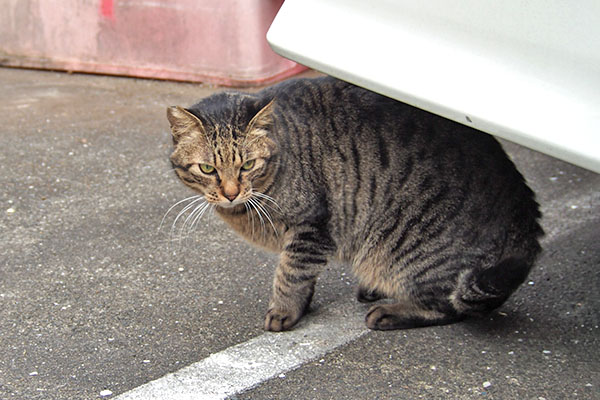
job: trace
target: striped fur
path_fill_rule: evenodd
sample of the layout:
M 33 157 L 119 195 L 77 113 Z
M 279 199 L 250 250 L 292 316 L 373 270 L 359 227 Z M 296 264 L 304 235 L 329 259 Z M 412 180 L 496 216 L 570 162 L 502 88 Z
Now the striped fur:
M 280 253 L 264 329 L 275 331 L 289 329 L 304 315 L 310 303 L 317 277 L 331 256 L 350 263 L 359 281 L 359 301 L 372 301 L 385 297 L 397 302 L 372 306 L 365 320 L 371 329 L 393 329 L 452 323 L 465 317 L 481 315 L 501 305 L 525 279 L 540 250 L 538 239 L 543 233 L 537 221 L 540 216 L 534 195 L 496 140 L 489 135 L 332 78 L 291 80 L 254 94 L 227 92 L 214 95 L 185 110 L 175 106 L 168 110 L 175 147 L 171 160 L 181 181 L 206 197 L 225 221 L 250 241 Z M 211 175 L 200 172 L 199 164 L 208 164 L 216 169 Z

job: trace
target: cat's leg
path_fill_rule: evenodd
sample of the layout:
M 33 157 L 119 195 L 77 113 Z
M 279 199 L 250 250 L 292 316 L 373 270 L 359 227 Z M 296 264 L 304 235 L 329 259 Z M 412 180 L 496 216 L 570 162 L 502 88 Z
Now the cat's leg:
M 463 317 L 452 312 L 446 312 L 422 308 L 407 301 L 397 303 L 377 305 L 372 307 L 366 315 L 366 324 L 368 328 L 376 330 L 384 330 L 405 329 L 437 325 L 444 325 L 460 321 Z
M 288 232 L 284 241 L 283 251 L 280 256 L 280 260 L 275 272 L 272 295 L 266 316 L 264 328 L 269 331 L 283 331 L 291 328 L 307 311 L 313 296 L 315 283 L 318 275 L 326 264 L 328 256 L 331 252 L 331 242 L 314 227 L 297 228 L 295 232 Z
M 369 303 L 385 298 L 385 295 L 382 294 L 375 290 L 372 290 L 365 287 L 361 285 L 360 284 L 357 293 L 357 300 L 362 303 Z
M 307 311 L 313 296 L 316 277 L 309 277 L 297 278 L 297 270 L 285 261 L 280 261 L 275 273 L 273 285 L 273 290 L 265 320 L 264 330 L 277 332 L 290 329 Z
M 413 276 L 409 279 L 402 279 L 387 286 L 389 297 L 396 299 L 395 303 L 383 304 L 372 306 L 366 316 L 366 324 L 369 329 L 380 330 L 408 329 L 413 328 L 448 324 L 460 321 L 463 317 L 459 315 L 449 301 L 449 297 L 454 287 L 451 279 L 442 280 L 438 278 L 428 282 L 424 280 L 416 282 Z M 387 276 L 387 283 L 393 282 L 395 277 Z
M 406 292 L 410 292 L 412 297 L 394 304 L 379 305 L 372 307 L 366 317 L 366 323 L 369 328 L 379 330 L 402 329 L 435 325 L 442 325 L 457 322 L 467 317 L 476 316 L 483 316 L 501 305 L 520 284 L 525 280 L 533 262 L 524 257 L 509 257 L 495 264 L 478 268 L 462 268 L 454 279 L 430 279 L 430 285 L 423 279 L 413 284 Z M 447 270 L 456 270 L 457 268 L 451 267 Z M 439 270 L 435 273 L 440 274 Z

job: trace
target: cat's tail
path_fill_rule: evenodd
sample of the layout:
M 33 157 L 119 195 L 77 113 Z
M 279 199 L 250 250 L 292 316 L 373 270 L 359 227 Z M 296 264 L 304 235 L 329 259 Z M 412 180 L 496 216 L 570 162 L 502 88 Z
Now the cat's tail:
M 518 286 L 524 282 L 531 268 L 532 262 L 524 259 L 511 257 L 503 260 L 492 267 L 481 270 L 474 269 L 463 272 L 459 278 L 458 285 L 451 297 L 451 301 L 456 311 L 459 315 L 470 316 L 481 316 L 497 308 L 504 303 L 512 293 L 516 290 Z

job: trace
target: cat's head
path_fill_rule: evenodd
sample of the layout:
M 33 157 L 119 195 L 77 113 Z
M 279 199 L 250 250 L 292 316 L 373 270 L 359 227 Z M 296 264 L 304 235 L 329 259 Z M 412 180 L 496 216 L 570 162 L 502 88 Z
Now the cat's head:
M 174 146 L 170 159 L 178 176 L 185 184 L 203 195 L 208 202 L 221 207 L 230 208 L 244 203 L 251 197 L 254 190 L 260 192 L 272 181 L 273 169 L 268 167 L 277 154 L 277 144 L 269 134 L 274 125 L 273 114 L 274 102 L 262 103 L 253 97 L 240 94 L 227 93 L 210 97 L 187 110 L 180 107 L 168 107 L 167 116 L 171 126 Z

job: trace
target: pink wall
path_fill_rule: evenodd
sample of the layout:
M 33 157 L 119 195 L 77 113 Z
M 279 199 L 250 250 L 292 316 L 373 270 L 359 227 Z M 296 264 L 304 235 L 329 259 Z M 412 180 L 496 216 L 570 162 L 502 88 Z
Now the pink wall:
M 283 0 L 12 0 L 0 0 L 0 61 L 1 65 L 45 68 L 179 80 L 208 82 L 227 85 L 246 86 L 259 84 L 279 79 L 301 71 L 302 67 L 275 54 L 266 43 L 265 35 Z

